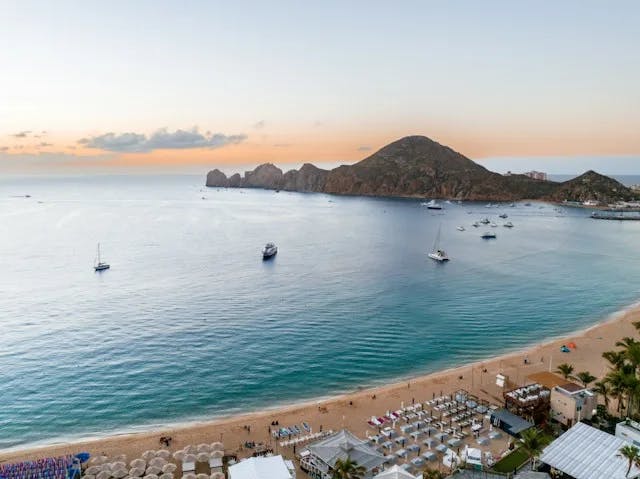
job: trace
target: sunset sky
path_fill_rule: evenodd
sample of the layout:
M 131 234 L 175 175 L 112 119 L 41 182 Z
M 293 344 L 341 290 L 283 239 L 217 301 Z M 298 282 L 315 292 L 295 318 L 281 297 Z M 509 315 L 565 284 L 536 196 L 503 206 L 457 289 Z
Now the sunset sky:
M 561 1 L 522 2 L 430 1 L 219 2 L 213 1 L 25 1 L 0 1 L 0 171 L 202 171 L 218 165 L 227 169 L 270 161 L 279 164 L 355 162 L 397 138 L 412 134 L 424 134 L 475 159 L 499 159 L 505 165 L 529 167 L 535 157 L 551 171 L 573 173 L 575 161 L 565 157 L 585 158 L 635 173 L 640 147 L 640 1 Z

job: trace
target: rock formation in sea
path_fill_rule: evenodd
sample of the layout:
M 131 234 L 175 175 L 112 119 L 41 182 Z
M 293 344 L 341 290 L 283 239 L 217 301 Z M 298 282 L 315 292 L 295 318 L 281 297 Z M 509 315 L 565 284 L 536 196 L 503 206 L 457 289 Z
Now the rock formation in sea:
M 606 202 L 633 199 L 633 192 L 617 181 L 590 171 L 575 179 L 561 183 L 533 179 L 523 175 L 512 175 L 506 176 L 490 171 L 461 154 L 424 136 L 409 136 L 391 143 L 358 163 L 340 166 L 331 170 L 325 170 L 307 163 L 298 170 L 290 170 L 283 174 L 282 170 L 270 163 L 262 164 L 242 177 L 237 173 L 229 178 L 217 169 L 210 171 L 207 176 L 206 186 L 278 189 L 293 191 L 356 195 L 433 198 L 492 201 L 513 201 L 523 199 L 535 199 L 581 201 L 592 199 Z

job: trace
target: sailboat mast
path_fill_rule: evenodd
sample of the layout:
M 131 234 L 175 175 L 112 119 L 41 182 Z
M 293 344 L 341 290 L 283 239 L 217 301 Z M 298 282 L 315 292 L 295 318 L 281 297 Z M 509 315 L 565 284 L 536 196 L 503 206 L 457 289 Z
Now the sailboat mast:
M 438 250 L 439 243 L 440 239 L 441 229 L 441 225 L 440 223 L 438 230 L 434 243 L 432 251 L 434 252 Z

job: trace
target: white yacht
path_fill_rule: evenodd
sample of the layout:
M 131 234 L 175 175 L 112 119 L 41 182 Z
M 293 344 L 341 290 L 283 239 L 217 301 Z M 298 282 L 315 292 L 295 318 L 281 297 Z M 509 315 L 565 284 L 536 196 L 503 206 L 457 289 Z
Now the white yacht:
M 465 230 L 464 226 L 458 226 L 457 229 L 459 231 L 465 231 Z
M 481 224 L 485 224 L 485 225 L 490 223 L 490 220 L 486 217 L 481 220 L 480 221 Z
M 439 227 L 437 235 L 433 245 L 432 252 L 428 254 L 429 258 L 439 262 L 444 262 L 449 260 L 448 256 L 444 250 L 440 248 L 439 244 L 440 240 L 441 227 Z
M 494 239 L 497 237 L 495 233 L 491 232 L 486 232 L 481 235 L 482 240 L 483 239 Z
M 476 228 L 479 227 L 480 223 L 476 221 L 477 222 L 475 222 L 471 225 Z
M 514 226 L 512 222 L 508 222 L 503 225 L 503 226 L 509 228 L 513 228 Z
M 492 222 L 490 225 L 492 227 L 497 227 L 497 224 Z
M 442 206 L 434 200 L 430 200 L 426 205 L 428 209 L 437 210 L 441 210 L 442 208 Z
M 98 242 L 97 249 L 96 258 L 94 264 L 94 270 L 97 272 L 106 270 L 110 268 L 110 265 L 107 263 L 102 261 L 101 258 L 100 248 L 100 244 Z
M 270 242 L 265 245 L 265 246 L 262 251 L 263 259 L 269 259 L 276 255 L 278 251 L 277 247 L 274 243 Z

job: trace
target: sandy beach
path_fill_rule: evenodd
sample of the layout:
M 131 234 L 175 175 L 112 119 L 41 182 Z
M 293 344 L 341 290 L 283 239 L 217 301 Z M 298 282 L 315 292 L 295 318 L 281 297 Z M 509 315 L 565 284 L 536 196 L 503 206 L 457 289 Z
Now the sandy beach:
M 600 378 L 607 372 L 606 362 L 601 358 L 602 352 L 616 348 L 614 343 L 623 337 L 637 335 L 631 322 L 640 320 L 640 305 L 635 305 L 585 330 L 513 353 L 380 387 L 363 390 L 321 401 L 317 401 L 172 428 L 141 433 L 112 436 L 94 440 L 52 445 L 42 447 L 0 452 L 0 462 L 11 462 L 39 457 L 52 456 L 83 451 L 111 456 L 125 454 L 130 458 L 136 457 L 146 450 L 160 448 L 159 438 L 166 435 L 172 438 L 171 450 L 175 451 L 187 445 L 207 442 L 222 441 L 228 454 L 234 453 L 241 457 L 252 455 L 250 450 L 245 450 L 242 445 L 246 441 L 263 442 L 286 457 L 293 457 L 293 451 L 289 448 L 282 449 L 269 434 L 271 422 L 276 421 L 283 427 L 306 421 L 314 431 L 347 428 L 362 438 L 375 432 L 366 422 L 373 415 L 380 416 L 388 410 L 394 410 L 413 401 L 424 401 L 442 393 L 446 394 L 462 389 L 496 404 L 502 404 L 501 391 L 495 384 L 495 376 L 499 373 L 506 374 L 512 386 L 526 384 L 528 374 L 552 369 L 564 362 L 574 365 L 576 372 L 587 371 Z M 571 341 L 578 347 L 569 353 L 560 353 L 560 346 Z

